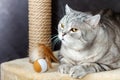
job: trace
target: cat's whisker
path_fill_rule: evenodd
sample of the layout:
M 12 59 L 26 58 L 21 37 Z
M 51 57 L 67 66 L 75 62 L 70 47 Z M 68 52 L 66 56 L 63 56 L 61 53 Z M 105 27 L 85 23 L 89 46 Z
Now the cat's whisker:
M 55 46 L 58 41 L 57 37 L 53 42 L 53 46 L 54 44 Z
M 58 32 L 58 30 L 55 26 L 55 30 L 57 30 Z
M 60 40 L 57 38 L 53 41 L 53 49 L 54 49 L 56 45 Z
M 61 43 L 61 40 L 58 40 L 58 43 Z
M 52 34 L 52 36 L 56 36 L 58 34 Z
M 58 37 L 58 35 L 57 35 L 53 37 L 50 39 L 52 40 Z
M 48 42 L 49 43 L 51 43 L 52 40 L 58 37 L 55 33 L 54 35 L 56 35 L 52 37 Z

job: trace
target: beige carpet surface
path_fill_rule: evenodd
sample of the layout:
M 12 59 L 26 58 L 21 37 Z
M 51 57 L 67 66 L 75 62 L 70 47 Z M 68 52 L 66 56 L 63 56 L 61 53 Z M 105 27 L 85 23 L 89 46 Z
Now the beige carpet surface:
M 54 68 L 44 73 L 38 73 L 34 71 L 33 66 L 31 63 L 30 64 L 28 58 L 23 58 L 25 59 L 19 59 L 7 62 L 1 64 L 1 80 L 76 80 L 78 79 L 74 79 L 68 76 L 69 75 L 64 75 L 57 72 L 57 70 L 58 64 L 54 63 L 53 64 Z M 120 80 L 120 69 L 116 69 L 118 70 L 115 70 L 103 72 L 90 74 L 85 77 L 82 79 L 80 80 Z

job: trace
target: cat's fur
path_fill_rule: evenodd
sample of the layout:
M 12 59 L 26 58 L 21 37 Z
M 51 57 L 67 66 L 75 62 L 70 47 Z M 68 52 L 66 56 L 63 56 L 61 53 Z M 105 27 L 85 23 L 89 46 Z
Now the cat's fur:
M 102 14 L 100 13 L 93 15 L 91 13 L 87 13 L 73 10 L 67 4 L 66 7 L 66 14 L 60 21 L 58 27 L 58 36 L 59 38 L 62 42 L 59 59 L 61 64 L 60 65 L 58 69 L 58 70 L 60 73 L 69 74 L 71 77 L 76 78 L 81 78 L 90 73 L 98 72 L 102 71 L 106 71 L 118 68 L 120 67 L 120 27 L 119 20 L 117 23 L 117 19 L 114 18 L 108 15 L 109 16 L 105 15 L 102 11 Z M 118 20 L 120 19 L 119 17 Z

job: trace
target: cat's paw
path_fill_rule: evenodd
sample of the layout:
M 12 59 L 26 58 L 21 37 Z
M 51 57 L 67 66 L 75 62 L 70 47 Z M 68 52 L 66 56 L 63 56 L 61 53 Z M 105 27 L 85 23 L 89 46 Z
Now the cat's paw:
M 63 74 L 68 74 L 70 70 L 70 68 L 73 66 L 70 64 L 63 64 L 58 67 L 58 72 L 59 72 Z
M 71 77 L 76 78 L 80 78 L 78 79 L 85 77 L 83 76 L 87 75 L 87 73 L 83 66 L 75 66 L 71 68 L 69 74 Z

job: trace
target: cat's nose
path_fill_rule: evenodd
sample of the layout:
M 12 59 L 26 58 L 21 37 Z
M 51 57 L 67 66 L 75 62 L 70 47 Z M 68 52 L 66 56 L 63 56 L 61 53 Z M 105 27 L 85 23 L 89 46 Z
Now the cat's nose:
M 66 34 L 67 33 L 62 33 L 62 36 L 65 36 Z

